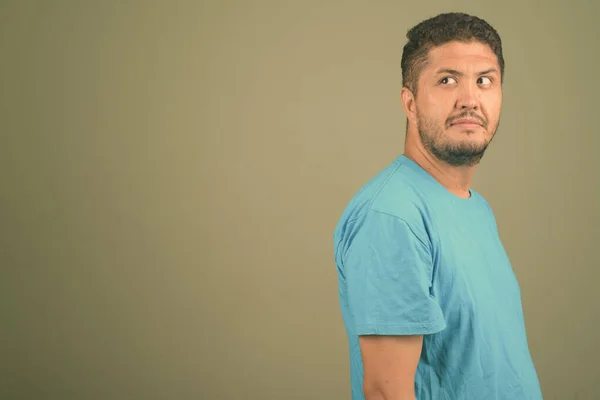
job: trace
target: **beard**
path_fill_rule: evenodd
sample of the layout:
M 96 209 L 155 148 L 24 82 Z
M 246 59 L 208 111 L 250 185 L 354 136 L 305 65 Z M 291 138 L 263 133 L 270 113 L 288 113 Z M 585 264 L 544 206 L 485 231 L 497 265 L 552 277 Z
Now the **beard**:
M 491 133 L 491 138 L 484 142 L 477 142 L 468 140 L 456 141 L 452 141 L 445 138 L 443 129 L 433 120 L 422 115 L 417 111 L 418 124 L 417 128 L 422 142 L 425 148 L 433 155 L 441 161 L 456 167 L 470 167 L 478 164 L 481 160 L 486 150 L 496 133 L 499 123 L 496 126 Z M 455 118 L 475 117 L 481 120 L 481 118 L 468 113 L 462 113 Z M 472 131 L 466 131 L 465 135 L 475 134 Z M 484 121 L 483 128 L 487 130 L 487 123 Z M 449 122 L 445 125 L 449 126 Z

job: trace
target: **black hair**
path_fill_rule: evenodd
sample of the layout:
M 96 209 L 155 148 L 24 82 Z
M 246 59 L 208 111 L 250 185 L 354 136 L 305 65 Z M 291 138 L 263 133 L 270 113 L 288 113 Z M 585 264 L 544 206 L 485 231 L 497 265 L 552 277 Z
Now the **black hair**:
M 488 45 L 498 58 L 502 81 L 504 76 L 504 62 L 501 38 L 495 29 L 483 19 L 463 13 L 443 13 L 419 23 L 407 32 L 408 42 L 404 45 L 401 63 L 402 75 L 402 84 L 416 95 L 418 79 L 422 70 L 427 64 L 428 50 L 452 41 L 469 42 L 477 41 Z

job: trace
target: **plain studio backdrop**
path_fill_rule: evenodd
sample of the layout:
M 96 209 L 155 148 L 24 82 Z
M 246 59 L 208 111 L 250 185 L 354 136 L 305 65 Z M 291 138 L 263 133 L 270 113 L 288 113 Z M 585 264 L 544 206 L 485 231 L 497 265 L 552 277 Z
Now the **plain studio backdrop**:
M 0 399 L 124 399 L 350 399 L 347 341 L 339 309 L 332 233 L 344 207 L 359 187 L 403 151 L 405 119 L 399 100 L 401 81 L 400 60 L 407 30 L 416 23 L 441 12 L 464 11 L 487 19 L 502 35 L 507 66 L 501 126 L 475 177 L 474 187 L 490 201 L 498 220 L 500 233 L 521 285 L 530 346 L 546 399 L 597 399 L 600 375 L 599 316 L 598 185 L 599 2 L 587 1 L 304 1 L 0 1 L 0 325 Z

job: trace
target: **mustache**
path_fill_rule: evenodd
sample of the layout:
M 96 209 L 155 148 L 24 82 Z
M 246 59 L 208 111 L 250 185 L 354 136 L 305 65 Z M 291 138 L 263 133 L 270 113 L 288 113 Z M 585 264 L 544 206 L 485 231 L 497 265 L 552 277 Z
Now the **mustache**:
M 449 118 L 446 122 L 446 126 L 448 127 L 455 121 L 459 119 L 468 118 L 470 118 L 478 120 L 484 128 L 487 128 L 487 121 L 483 117 L 476 114 L 470 111 L 465 111 L 453 117 Z

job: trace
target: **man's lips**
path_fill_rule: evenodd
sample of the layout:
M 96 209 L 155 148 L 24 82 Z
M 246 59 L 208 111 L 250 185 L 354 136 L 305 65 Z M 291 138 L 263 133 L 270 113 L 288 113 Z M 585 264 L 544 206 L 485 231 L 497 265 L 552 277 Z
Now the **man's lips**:
M 477 125 L 481 126 L 482 124 L 479 120 L 475 119 L 467 118 L 462 118 L 460 119 L 455 120 L 450 124 L 451 126 L 458 125 Z

